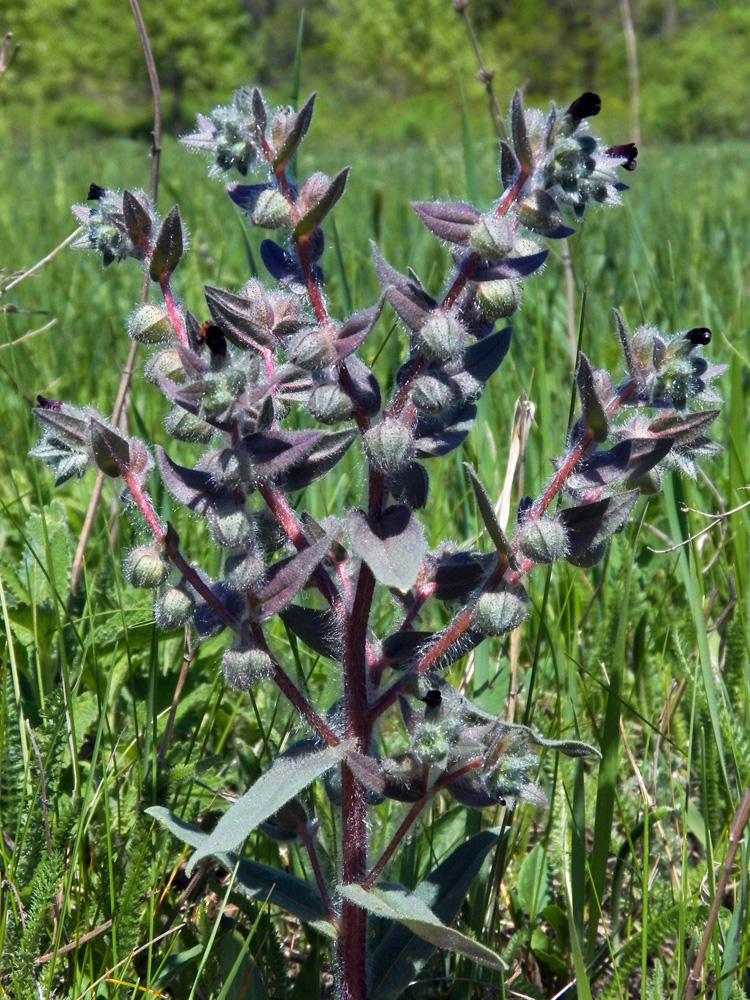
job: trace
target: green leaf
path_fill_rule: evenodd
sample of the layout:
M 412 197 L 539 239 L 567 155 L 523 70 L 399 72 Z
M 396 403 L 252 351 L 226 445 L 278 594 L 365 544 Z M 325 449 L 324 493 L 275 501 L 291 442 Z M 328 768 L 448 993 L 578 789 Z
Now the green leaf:
M 529 919 L 533 922 L 538 914 L 551 901 L 549 867 L 541 844 L 537 843 L 524 861 L 519 872 L 517 886 L 517 896 L 522 907 L 529 915 Z
M 434 946 L 455 952 L 489 968 L 502 969 L 503 964 L 498 956 L 490 949 L 442 923 L 420 898 L 400 884 L 379 883 L 373 889 L 368 891 L 355 884 L 339 886 L 339 891 L 342 896 L 376 916 L 400 923 L 416 935 Z
M 378 522 L 366 516 L 361 510 L 350 510 L 346 519 L 346 529 L 353 550 L 369 567 L 378 581 L 385 586 L 394 587 L 403 592 L 407 591 L 415 584 L 424 556 L 428 549 L 423 526 L 406 506 L 395 505 L 386 509 Z
M 491 501 L 483 485 L 474 471 L 468 463 L 464 463 L 464 467 L 469 476 L 481 518 L 499 554 L 510 558 L 511 564 L 513 563 L 509 545 L 495 512 Z
M 500 832 L 486 829 L 460 845 L 416 887 L 414 894 L 444 924 L 451 923 L 459 912 L 473 880 L 477 876 L 488 853 L 498 842 Z M 372 1000 L 397 1000 L 433 954 L 434 946 L 399 922 L 391 927 L 373 954 L 371 964 L 373 971 Z
M 170 211 L 164 221 L 155 242 L 150 264 L 150 275 L 152 280 L 156 282 L 168 279 L 178 265 L 183 254 L 183 244 L 182 225 L 178 208 L 176 204 Z
M 320 225 L 323 220 L 342 196 L 345 189 L 350 167 L 345 167 L 336 174 L 321 197 L 297 223 L 294 228 L 292 234 L 293 239 L 298 242 Z
M 330 937 L 334 935 L 322 897 L 314 887 L 298 878 L 280 870 L 248 859 L 242 859 L 239 865 L 235 879 L 235 887 L 248 898 L 278 906 L 314 927 L 320 932 Z M 191 847 L 199 848 L 205 843 L 209 836 L 186 822 L 164 807 L 154 806 L 145 810 L 147 814 L 160 822 L 173 834 Z M 216 856 L 220 863 L 231 873 L 237 864 L 237 855 L 231 852 L 220 852 Z
M 189 875 L 200 860 L 211 855 L 234 850 L 243 843 L 249 834 L 301 791 L 336 764 L 341 762 L 350 748 L 347 742 L 312 753 L 300 756 L 279 758 L 255 783 L 222 817 L 212 832 L 198 847 L 188 862 L 186 870 Z

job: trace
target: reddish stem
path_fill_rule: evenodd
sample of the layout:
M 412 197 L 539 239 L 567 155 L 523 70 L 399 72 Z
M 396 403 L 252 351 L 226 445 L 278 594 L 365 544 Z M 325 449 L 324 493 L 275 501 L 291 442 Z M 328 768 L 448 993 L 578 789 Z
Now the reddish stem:
M 184 346 L 189 346 L 189 343 L 185 323 L 182 314 L 175 301 L 170 285 L 169 274 L 165 273 L 161 278 L 159 283 L 170 320 L 176 336 L 179 342 Z
M 307 851 L 311 864 L 316 882 L 330 920 L 337 933 L 340 929 L 339 917 L 332 903 L 325 878 L 322 872 L 313 836 L 307 826 L 303 825 L 298 832 L 304 846 Z

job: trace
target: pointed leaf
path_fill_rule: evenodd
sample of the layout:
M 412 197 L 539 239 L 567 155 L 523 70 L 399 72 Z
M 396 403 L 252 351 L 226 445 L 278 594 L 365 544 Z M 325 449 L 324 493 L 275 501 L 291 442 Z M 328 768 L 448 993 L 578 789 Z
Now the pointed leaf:
M 533 254 L 517 257 L 507 257 L 491 263 L 478 266 L 471 273 L 471 280 L 476 282 L 525 277 L 540 269 L 545 262 L 549 252 L 545 249 Z
M 357 437 L 357 430 L 351 429 L 331 432 L 319 432 L 320 436 L 316 439 L 304 458 L 285 471 L 282 478 L 282 484 L 287 491 L 294 491 L 302 489 L 326 474 L 337 465 Z
M 671 437 L 676 447 L 682 447 L 702 435 L 720 414 L 720 409 L 699 411 L 686 414 L 672 413 L 657 417 L 649 423 L 648 434 L 652 437 Z
M 565 527 L 570 551 L 588 549 L 593 545 L 602 542 L 624 527 L 631 515 L 640 493 L 636 490 L 618 494 L 591 503 L 558 511 L 558 516 Z
M 508 541 L 499 522 L 492 503 L 483 485 L 473 469 L 468 463 L 464 463 L 464 468 L 469 476 L 481 518 L 494 545 L 499 554 L 508 558 L 511 563 L 513 562 Z
M 608 421 L 602 404 L 598 396 L 591 366 L 585 354 L 581 353 L 576 373 L 576 381 L 582 405 L 585 424 L 596 442 L 603 442 L 608 437 Z
M 501 180 L 504 190 L 512 186 L 517 176 L 520 169 L 520 164 L 510 145 L 506 141 L 500 140 L 500 172 Z
M 134 245 L 147 249 L 148 241 L 153 229 L 153 221 L 150 214 L 131 191 L 125 190 L 123 194 L 123 214 L 127 233 Z
M 568 757 L 574 758 L 593 757 L 601 758 L 601 754 L 598 749 L 581 741 L 573 740 L 559 740 L 546 738 L 530 730 L 532 743 L 541 747 L 552 749 Z
M 209 472 L 183 467 L 173 462 L 161 447 L 156 447 L 156 460 L 163 483 L 177 501 L 199 514 L 204 514 L 211 509 L 228 506 L 234 503 L 232 495 L 228 489 L 217 482 L 216 478 Z
M 499 832 L 486 829 L 460 845 L 417 886 L 414 893 L 444 924 L 452 923 L 461 908 L 472 882 L 479 872 L 487 855 L 498 842 Z M 372 1000 L 397 1000 L 412 980 L 416 978 L 434 951 L 433 947 L 404 926 L 393 925 L 372 955 L 371 963 L 373 971 Z
M 88 446 L 90 439 L 89 422 L 91 411 L 85 411 L 63 403 L 57 405 L 41 405 L 33 408 L 32 412 L 46 433 L 55 440 L 73 449 L 77 449 Z
M 462 362 L 464 371 L 482 383 L 486 383 L 504 360 L 508 352 L 510 344 L 512 331 L 512 327 L 506 327 L 472 344 L 464 350 Z
M 227 338 L 236 345 L 244 348 L 249 347 L 256 349 L 260 347 L 273 348 L 276 341 L 270 327 L 272 319 L 265 300 L 252 301 L 221 289 L 210 286 L 204 286 L 204 293 L 212 318 L 221 328 Z
M 627 477 L 631 480 L 637 480 L 644 476 L 660 462 L 671 450 L 675 443 L 675 438 L 666 436 L 655 439 L 639 438 L 630 440 L 631 453 L 627 468 Z
M 368 366 L 356 356 L 350 355 L 346 359 L 341 370 L 341 378 L 347 390 L 362 408 L 365 414 L 370 417 L 377 415 L 380 411 L 381 405 L 381 393 L 378 380 Z
M 324 437 L 325 432 L 316 430 L 292 431 L 270 430 L 248 434 L 241 439 L 240 446 L 249 456 L 253 464 L 255 476 L 260 480 L 271 479 L 285 472 L 303 460 L 311 451 L 320 438 Z
M 468 404 L 446 419 L 429 418 L 421 414 L 415 428 L 415 443 L 417 455 L 424 457 L 440 457 L 455 449 L 463 442 L 470 432 L 477 414 L 477 407 L 473 404 Z
M 346 519 L 346 530 L 355 553 L 368 565 L 378 582 L 389 587 L 394 587 L 403 592 L 408 591 L 416 581 L 427 547 L 423 526 L 408 507 L 397 505 L 387 508 L 378 522 L 370 518 L 361 510 L 350 510 Z
M 302 294 L 306 291 L 305 277 L 299 262 L 295 256 L 271 239 L 264 239 L 260 246 L 260 253 L 264 264 L 273 277 L 296 294 Z M 317 279 L 320 269 L 315 266 L 313 270 Z
M 279 758 L 222 817 L 212 832 L 197 848 L 189 860 L 186 871 L 188 876 L 200 860 L 213 854 L 234 850 L 240 846 L 250 833 L 315 780 L 344 759 L 351 746 L 343 741 L 338 745 L 300 756 Z
M 322 897 L 312 885 L 279 869 L 273 868 L 248 859 L 241 859 L 235 878 L 235 888 L 248 898 L 278 906 L 328 936 L 334 935 Z M 174 813 L 164 807 L 154 806 L 146 809 L 146 813 L 161 823 L 174 835 L 192 847 L 199 848 L 209 835 L 182 820 Z M 231 852 L 221 852 L 215 856 L 227 871 L 233 872 L 237 865 L 237 855 Z
M 280 616 L 287 628 L 308 647 L 319 654 L 335 661 L 341 661 L 341 636 L 336 619 L 330 611 L 303 607 L 291 604 L 281 611 Z
M 342 196 L 345 189 L 350 167 L 345 167 L 336 174 L 321 197 L 297 223 L 294 228 L 292 234 L 293 239 L 298 242 L 321 223 Z
M 378 917 L 394 921 L 402 925 L 430 944 L 462 955 L 481 965 L 496 969 L 504 968 L 501 959 L 487 947 L 442 923 L 421 899 L 402 885 L 390 883 L 379 883 L 369 891 L 356 884 L 343 885 L 339 887 L 340 895 Z
M 517 89 L 513 96 L 511 104 L 511 132 L 515 154 L 518 160 L 527 168 L 531 167 L 532 154 L 529 140 L 521 91 Z
M 470 204 L 459 202 L 413 202 L 412 207 L 421 220 L 429 230 L 442 239 L 452 243 L 467 246 L 469 242 L 472 230 L 480 217 L 479 211 Z
M 99 469 L 108 476 L 115 478 L 121 475 L 121 467 L 130 465 L 130 448 L 128 440 L 112 427 L 99 419 L 92 417 L 90 422 L 91 442 L 94 458 Z
M 312 118 L 317 93 L 313 92 L 298 111 L 293 125 L 281 146 L 277 152 L 273 162 L 275 172 L 287 163 L 308 131 Z
M 350 355 L 359 348 L 369 334 L 376 322 L 382 309 L 383 301 L 382 296 L 377 304 L 367 309 L 354 314 L 340 328 L 335 344 L 336 358 L 339 362 Z
M 261 620 L 279 612 L 289 604 L 303 587 L 327 552 L 339 532 L 338 525 L 333 525 L 321 539 L 295 555 L 274 564 L 269 570 L 267 583 L 257 594 L 257 605 L 252 608 L 252 615 L 255 620 Z
M 176 204 L 167 215 L 156 238 L 150 263 L 150 276 L 155 282 L 159 282 L 163 279 L 168 279 L 178 265 L 183 254 L 183 242 L 182 225 L 178 208 Z
M 436 301 L 424 291 L 416 281 L 401 274 L 389 265 L 375 244 L 371 243 L 376 275 L 390 304 L 409 329 L 415 332 L 419 331 L 437 305 Z

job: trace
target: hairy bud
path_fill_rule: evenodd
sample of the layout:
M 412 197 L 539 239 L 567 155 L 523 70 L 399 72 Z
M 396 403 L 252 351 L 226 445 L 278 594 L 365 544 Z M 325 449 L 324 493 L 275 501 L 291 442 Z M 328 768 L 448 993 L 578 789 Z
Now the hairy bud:
M 348 395 L 336 384 L 324 384 L 315 388 L 309 398 L 308 407 L 310 414 L 321 423 L 332 424 L 351 418 L 354 408 L 352 401 Z
M 495 259 L 505 257 L 513 250 L 515 235 L 512 228 L 505 218 L 497 218 L 492 215 L 483 215 L 472 229 L 469 240 L 470 247 L 484 259 Z
M 168 566 L 157 549 L 145 546 L 138 546 L 127 555 L 125 562 L 125 576 L 131 586 L 146 589 L 153 589 L 161 585 L 166 580 L 168 573 Z
M 148 303 L 138 308 L 132 315 L 129 322 L 128 331 L 130 337 L 136 342 L 146 344 L 153 344 L 162 343 L 170 339 L 173 331 L 171 323 L 165 311 L 159 305 Z
M 477 603 L 474 614 L 473 627 L 484 635 L 500 636 L 518 627 L 527 615 L 528 598 L 525 589 L 519 584 L 496 591 L 483 593 Z
M 152 356 L 144 367 L 144 377 L 153 384 L 157 384 L 160 377 L 165 378 L 174 383 L 181 384 L 185 382 L 186 373 L 178 352 L 171 348 L 167 348 Z
M 439 413 L 452 404 L 455 398 L 455 393 L 447 383 L 433 376 L 425 375 L 416 379 L 411 388 L 411 399 L 418 410 L 431 414 Z
M 285 197 L 275 187 L 261 192 L 258 197 L 251 213 L 251 220 L 256 226 L 269 229 L 277 229 L 289 221 L 290 207 Z
M 168 587 L 154 603 L 154 616 L 157 626 L 163 631 L 170 631 L 182 627 L 189 621 L 195 606 L 194 600 L 191 594 L 178 587 Z
M 335 358 L 334 335 L 333 330 L 315 327 L 303 330 L 294 336 L 289 345 L 288 354 L 289 361 L 308 371 L 316 371 L 331 364 Z
M 238 548 L 246 545 L 252 541 L 253 535 L 252 525 L 246 515 L 244 508 L 233 509 L 215 514 L 209 519 L 209 523 L 212 535 L 218 544 L 226 548 Z
M 397 420 L 388 418 L 370 429 L 364 436 L 364 446 L 369 459 L 375 469 L 383 473 L 391 473 L 397 471 L 412 461 L 414 454 L 414 440 L 410 429 Z
M 566 536 L 564 526 L 554 517 L 548 517 L 522 523 L 516 537 L 522 554 L 538 563 L 552 563 L 562 559 L 566 552 Z
M 210 424 L 175 404 L 167 414 L 164 423 L 166 431 L 177 440 L 194 443 L 208 443 L 213 433 L 214 429 Z
M 240 593 L 247 593 L 261 580 L 265 568 L 261 559 L 251 554 L 242 554 L 228 557 L 225 564 L 224 583 L 233 591 Z
M 431 316 L 420 330 L 421 346 L 426 356 L 432 360 L 440 362 L 447 361 L 457 356 L 463 348 L 466 340 L 466 333 L 463 327 L 455 317 L 450 314 L 440 313 Z
M 518 283 L 508 279 L 499 279 L 479 283 L 477 287 L 476 301 L 482 315 L 488 319 L 508 318 L 519 308 L 521 298 Z
M 222 657 L 221 668 L 224 676 L 229 684 L 241 690 L 249 690 L 252 685 L 262 680 L 273 676 L 273 664 L 268 653 L 263 650 L 253 647 L 241 646 L 226 650 Z

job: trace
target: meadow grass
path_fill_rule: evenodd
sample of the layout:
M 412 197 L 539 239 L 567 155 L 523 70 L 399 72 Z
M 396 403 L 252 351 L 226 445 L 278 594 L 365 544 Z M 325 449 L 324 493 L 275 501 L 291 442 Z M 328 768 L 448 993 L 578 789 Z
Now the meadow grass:
M 720 880 L 740 790 L 750 785 L 747 510 L 712 519 L 745 503 L 750 457 L 746 413 L 750 350 L 743 313 L 750 222 L 743 146 L 645 150 L 622 209 L 593 214 L 571 242 L 576 294 L 583 348 L 595 365 L 613 366 L 618 350 L 610 308 L 619 307 L 631 327 L 647 320 L 668 332 L 706 325 L 714 331 L 710 360 L 731 365 L 723 381 L 725 405 L 713 432 L 726 450 L 704 466 L 697 482 L 670 479 L 592 571 L 560 564 L 528 581 L 534 609 L 516 649 L 496 639 L 453 670 L 469 695 L 490 711 L 532 723 L 547 737 L 581 736 L 603 752 L 600 764 L 541 756 L 540 776 L 550 807 L 479 813 L 437 801 L 387 875 L 410 886 L 469 833 L 499 825 L 502 839 L 462 910 L 462 925 L 507 959 L 504 976 L 441 954 L 405 995 L 412 997 L 557 996 L 681 996 Z M 173 705 L 178 676 L 186 660 L 183 636 L 155 630 L 149 597 L 122 584 L 118 564 L 143 530 L 132 513 L 113 513 L 111 485 L 105 490 L 77 597 L 68 599 L 72 553 L 88 502 L 92 478 L 54 490 L 48 472 L 26 456 L 38 433 L 28 410 L 37 393 L 110 411 L 128 345 L 124 326 L 141 290 L 139 269 L 122 264 L 102 271 L 95 257 L 67 250 L 2 300 L 47 316 L 4 311 L 0 317 L 4 469 L 0 481 L 0 601 L 3 612 L 0 805 L 4 883 L 0 929 L 0 983 L 9 996 L 33 996 L 37 978 L 58 997 L 135 996 L 168 988 L 179 997 L 310 997 L 330 989 L 327 942 L 320 934 L 229 890 L 218 869 L 205 868 L 188 884 L 177 842 L 144 820 L 142 808 L 158 803 L 210 828 L 228 799 L 246 789 L 286 742 L 300 735 L 296 720 L 270 686 L 245 694 L 226 690 L 217 670 L 222 636 L 189 651 L 184 687 Z M 425 523 L 431 544 L 450 532 L 461 545 L 480 535 L 480 523 L 461 461 L 470 461 L 493 497 L 502 491 L 515 402 L 523 394 L 536 406 L 523 470 L 524 490 L 535 495 L 564 444 L 573 384 L 561 264 L 556 246 L 545 273 L 528 281 L 509 356 L 480 404 L 480 416 L 462 452 L 434 462 Z M 323 259 L 333 315 L 368 305 L 378 296 L 368 242 L 374 238 L 392 265 L 413 268 L 438 292 L 449 262 L 408 206 L 409 199 L 462 198 L 475 176 L 485 205 L 497 195 L 493 145 L 477 143 L 468 160 L 460 148 L 416 146 L 395 154 L 352 156 L 354 169 Z M 124 142 L 76 145 L 30 142 L 7 166 L 0 202 L 0 264 L 6 272 L 31 266 L 73 230 L 70 203 L 84 200 L 90 181 L 112 187 L 148 186 L 148 162 L 143 147 Z M 175 287 L 198 317 L 205 318 L 202 283 L 237 289 L 259 263 L 258 237 L 244 227 L 218 183 L 205 180 L 203 163 L 168 142 L 163 155 L 160 207 L 179 202 L 192 247 L 175 276 Z M 747 899 L 748 840 L 744 832 L 709 942 L 700 988 L 732 1000 L 745 995 L 750 954 Z M 339 681 L 324 663 L 280 630 L 276 646 L 297 680 L 333 703 Z M 312 513 L 320 516 L 359 501 L 364 487 L 353 462 L 305 496 Z M 167 445 L 160 393 L 136 377 L 129 406 L 130 432 Z M 211 573 L 220 557 L 198 522 L 187 518 L 154 483 L 157 512 L 174 519 L 188 552 Z M 403 350 L 404 336 L 387 309 L 367 345 L 384 380 Z M 254 833 L 246 851 L 258 860 L 312 877 L 303 853 Z M 326 860 L 334 866 L 339 818 L 320 789 L 310 791 Z M 373 834 L 373 853 L 385 844 L 402 808 L 395 803 Z M 333 171 L 313 133 L 303 166 Z M 13 342 L 53 317 L 56 326 L 19 344 Z M 384 623 L 396 613 L 385 601 L 376 611 Z

